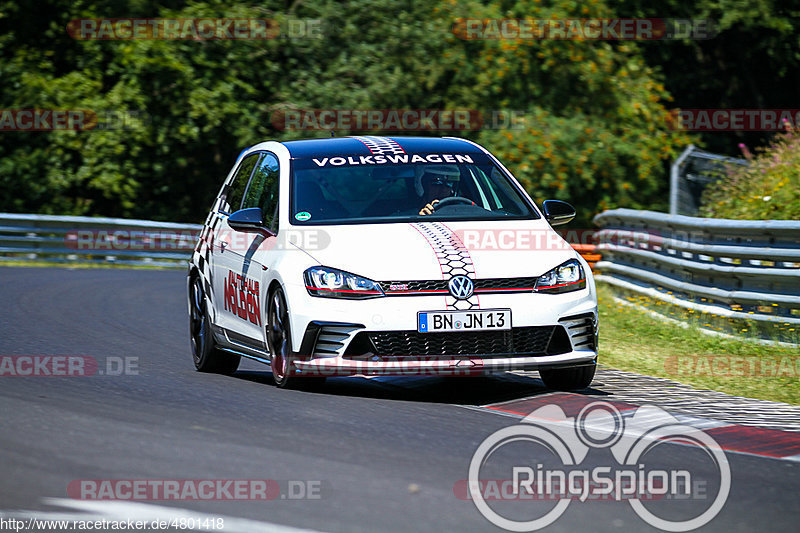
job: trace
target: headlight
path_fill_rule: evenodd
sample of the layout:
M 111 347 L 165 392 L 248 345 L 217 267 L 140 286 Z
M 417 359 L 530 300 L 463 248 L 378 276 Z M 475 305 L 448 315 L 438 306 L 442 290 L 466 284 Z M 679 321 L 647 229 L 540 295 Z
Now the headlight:
M 369 279 L 339 270 L 327 267 L 318 266 L 307 269 L 304 273 L 305 284 L 308 291 L 312 296 L 335 298 L 360 299 L 385 296 L 383 291 L 377 283 Z
M 561 293 L 575 291 L 586 287 L 586 278 L 582 267 L 577 260 L 572 259 L 551 270 L 538 278 L 535 287 L 535 292 L 554 293 Z

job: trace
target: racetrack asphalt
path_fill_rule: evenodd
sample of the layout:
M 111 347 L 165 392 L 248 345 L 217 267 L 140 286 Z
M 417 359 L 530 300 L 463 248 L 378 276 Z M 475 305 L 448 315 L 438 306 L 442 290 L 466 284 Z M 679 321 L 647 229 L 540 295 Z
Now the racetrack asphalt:
M 86 515 L 91 504 L 71 497 L 67 487 L 78 480 L 233 480 L 276 479 L 282 494 L 271 501 L 189 501 L 95 502 L 91 505 L 109 504 L 107 516 L 151 516 L 157 511 L 178 516 L 180 508 L 201 515 L 243 519 L 224 531 L 309 529 L 321 531 L 500 531 L 482 515 L 471 501 L 459 498 L 453 488 L 467 478 L 471 457 L 483 440 L 496 431 L 518 423 L 518 419 L 486 406 L 549 394 L 536 377 L 513 375 L 473 378 L 410 377 L 394 378 L 334 378 L 313 392 L 276 389 L 268 367 L 246 360 L 232 377 L 195 372 L 189 348 L 185 279 L 183 271 L 43 268 L 0 268 L 0 356 L 89 356 L 98 362 L 101 373 L 82 377 L 0 377 L 0 518 L 14 516 Z M 721 511 L 699 531 L 796 531 L 800 520 L 800 461 L 727 452 L 731 475 L 730 495 Z M 544 531 L 659 531 L 635 514 L 628 502 L 574 502 Z M 660 444 L 659 464 L 713 480 L 713 469 L 707 458 L 682 444 Z M 533 465 L 548 458 L 533 457 L 531 448 L 508 448 L 506 463 Z M 696 498 L 675 511 L 662 501 L 665 516 L 689 516 L 710 503 Z M 606 450 L 592 450 L 581 465 L 586 468 L 614 464 Z M 318 498 L 292 499 L 288 485 L 319 488 Z M 117 372 L 120 361 L 128 361 L 128 372 Z M 602 385 L 595 385 L 593 395 L 603 394 Z M 508 513 L 526 514 L 518 507 Z

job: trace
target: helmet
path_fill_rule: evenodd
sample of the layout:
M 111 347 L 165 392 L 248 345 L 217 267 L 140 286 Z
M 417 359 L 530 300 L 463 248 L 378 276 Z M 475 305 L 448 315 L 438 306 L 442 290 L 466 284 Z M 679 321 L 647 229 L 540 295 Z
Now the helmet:
M 416 168 L 415 190 L 418 196 L 422 197 L 424 194 L 422 183 L 423 176 L 428 177 L 432 177 L 433 183 L 437 182 L 453 186 L 452 185 L 460 180 L 460 172 L 457 165 L 439 164 L 441 165 L 421 165 Z

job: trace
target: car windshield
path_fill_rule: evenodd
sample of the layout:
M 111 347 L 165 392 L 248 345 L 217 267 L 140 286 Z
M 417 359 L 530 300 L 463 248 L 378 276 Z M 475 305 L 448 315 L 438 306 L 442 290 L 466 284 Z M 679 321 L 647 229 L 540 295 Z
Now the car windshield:
M 291 207 L 290 217 L 292 224 L 401 222 L 431 220 L 488 220 L 534 218 L 540 217 L 505 174 L 490 158 L 482 154 L 404 154 L 399 155 L 346 156 L 294 159 L 292 164 Z M 428 203 L 435 209 L 423 211 Z

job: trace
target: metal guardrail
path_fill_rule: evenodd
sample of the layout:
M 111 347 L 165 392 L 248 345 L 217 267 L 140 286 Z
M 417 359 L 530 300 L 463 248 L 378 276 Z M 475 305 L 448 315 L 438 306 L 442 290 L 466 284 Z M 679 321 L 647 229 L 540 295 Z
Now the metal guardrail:
M 737 165 L 747 165 L 749 161 L 703 151 L 690 144 L 671 166 L 670 177 L 670 214 L 696 216 L 700 207 L 703 190 L 726 175 L 726 166 Z
M 698 218 L 647 211 L 617 209 L 598 214 L 593 221 L 602 228 L 596 235 L 598 245 L 577 244 L 573 245 L 597 270 L 596 279 L 620 290 L 653 298 L 694 312 L 761 325 L 755 333 L 767 339 L 800 343 L 800 231 L 800 221 L 746 221 Z M 184 224 L 130 219 L 0 213 L 0 261 L 35 261 L 53 263 L 77 263 L 184 268 L 203 226 L 196 224 Z
M 692 311 L 759 324 L 756 333 L 765 338 L 798 342 L 797 330 L 800 325 L 800 221 L 747 221 L 698 218 L 647 211 L 617 209 L 598 214 L 593 221 L 602 228 L 597 234 L 597 251 L 603 256 L 597 263 L 597 279 L 623 290 L 658 299 Z
M 196 224 L 183 224 L 130 219 L 0 213 L 0 265 L 4 261 L 33 261 L 59 263 L 82 263 L 169 267 L 184 267 L 203 227 Z M 594 263 L 600 259 L 593 244 L 572 244 L 594 268 Z
M 202 225 L 186 224 L 130 219 L 0 213 L 0 263 L 11 261 L 34 261 L 58 263 L 110 264 L 175 268 L 184 268 L 197 241 Z

